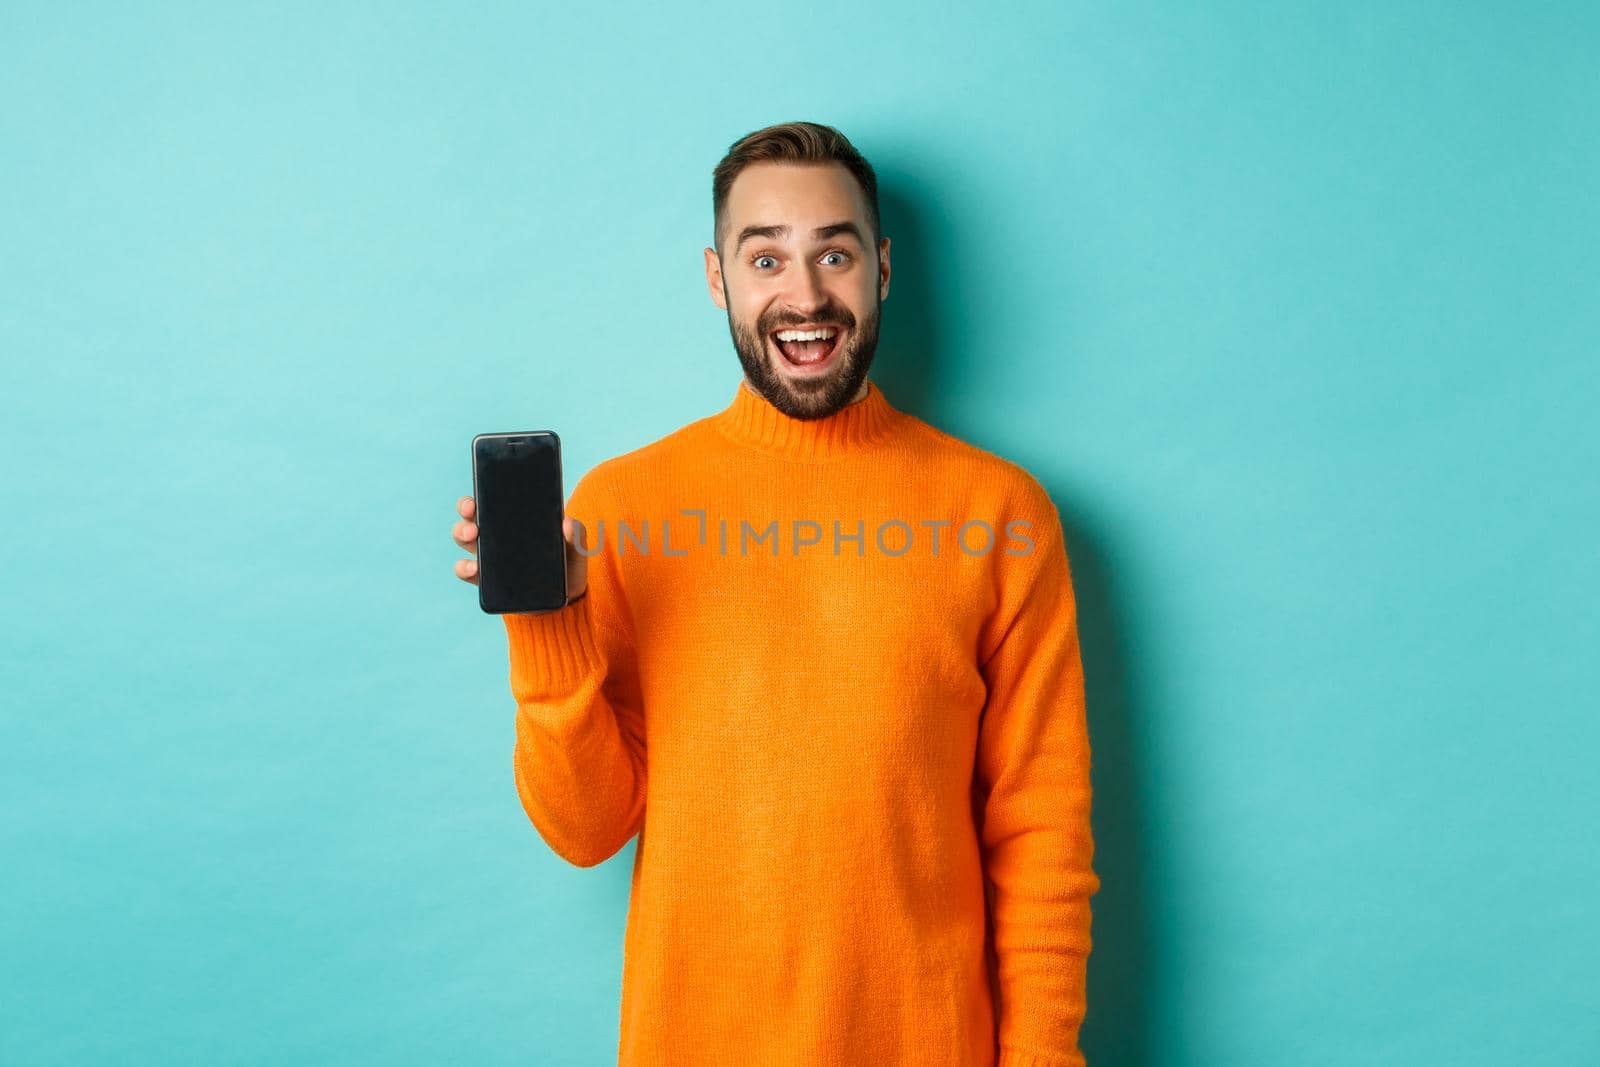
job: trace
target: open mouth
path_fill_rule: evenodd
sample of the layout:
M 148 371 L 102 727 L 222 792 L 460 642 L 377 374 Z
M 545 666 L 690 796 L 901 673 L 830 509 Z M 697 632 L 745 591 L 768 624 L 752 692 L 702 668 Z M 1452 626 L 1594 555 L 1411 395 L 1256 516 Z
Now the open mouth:
M 826 327 L 821 329 L 794 331 L 786 328 L 774 331 L 768 336 L 791 369 L 817 371 L 830 365 L 842 345 L 846 331 L 839 327 Z M 831 336 L 811 339 L 791 340 L 779 340 L 779 334 L 799 333 L 803 335 L 825 334 L 831 332 Z

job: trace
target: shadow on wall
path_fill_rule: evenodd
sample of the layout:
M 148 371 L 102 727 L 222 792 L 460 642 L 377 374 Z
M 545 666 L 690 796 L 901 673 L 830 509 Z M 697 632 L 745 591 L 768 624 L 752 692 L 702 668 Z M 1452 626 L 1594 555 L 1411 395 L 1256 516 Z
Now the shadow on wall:
M 1158 987 L 1151 929 L 1148 850 L 1137 829 L 1146 825 L 1137 788 L 1142 697 L 1135 672 L 1117 636 L 1123 632 L 1117 590 L 1088 505 L 1079 506 L 1070 492 L 1071 478 L 1045 457 L 1006 455 L 1032 471 L 1050 493 L 1062 517 L 1077 603 L 1091 741 L 1094 796 L 1095 869 L 1103 884 L 1093 900 L 1093 944 L 1088 977 L 1088 1010 L 1079 1041 L 1089 1063 L 1141 1067 L 1153 1061 L 1153 1022 L 1145 991 Z M 982 447 L 990 446 L 961 431 L 970 414 L 961 398 L 942 390 L 941 372 L 949 366 L 950 352 L 941 344 L 950 310 L 961 306 L 964 293 L 982 292 L 982 280 L 961 277 L 967 258 L 960 246 L 931 248 L 923 238 L 926 201 L 889 176 L 879 176 L 884 235 L 891 239 L 891 285 L 884 304 L 879 348 L 870 374 L 895 406 Z M 1062 338 L 1065 352 L 1072 352 L 1071 334 Z
M 1138 673 L 1117 636 L 1130 630 L 1119 623 L 1119 604 L 1113 576 L 1091 527 L 1094 523 L 1074 507 L 1072 499 L 1041 472 L 1041 478 L 1061 512 L 1076 597 L 1091 743 L 1096 849 L 1095 868 L 1103 886 L 1093 899 L 1093 944 L 1088 977 L 1088 1010 L 1080 1041 L 1088 1062 L 1142 1067 L 1152 1062 L 1154 1024 L 1145 992 L 1156 987 L 1154 943 L 1151 934 L 1148 848 L 1138 831 L 1150 823 L 1143 817 L 1138 789 L 1142 708 Z
M 891 179 L 880 178 L 879 198 L 884 236 L 890 239 L 891 276 L 889 294 L 883 303 L 878 350 L 869 377 L 881 384 L 885 396 L 895 406 L 938 426 L 936 411 L 942 404 L 938 389 L 945 355 L 939 345 L 939 337 L 947 335 L 940 318 L 951 305 L 940 301 L 926 243 L 921 237 L 918 208 Z M 946 293 L 956 288 L 954 277 L 940 276 Z M 942 256 L 931 262 L 943 262 Z

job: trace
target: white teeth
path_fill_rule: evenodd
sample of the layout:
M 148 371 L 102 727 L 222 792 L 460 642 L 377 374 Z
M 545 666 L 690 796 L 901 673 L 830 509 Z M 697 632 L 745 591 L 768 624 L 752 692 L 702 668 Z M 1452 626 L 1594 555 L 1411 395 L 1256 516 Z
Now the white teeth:
M 823 339 L 830 339 L 838 332 L 830 327 L 817 330 L 780 330 L 775 335 L 779 340 L 788 341 L 797 341 Z

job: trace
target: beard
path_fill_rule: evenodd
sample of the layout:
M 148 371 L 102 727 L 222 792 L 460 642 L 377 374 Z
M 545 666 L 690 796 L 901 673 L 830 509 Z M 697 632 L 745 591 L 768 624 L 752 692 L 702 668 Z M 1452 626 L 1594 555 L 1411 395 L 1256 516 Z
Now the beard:
M 735 319 L 729 310 L 728 319 L 733 343 L 750 385 L 779 411 L 795 419 L 812 420 L 830 416 L 849 404 L 865 380 L 877 349 L 882 300 L 875 287 L 874 308 L 858 325 L 849 310 L 831 302 L 817 311 L 809 320 L 836 324 L 849 332 L 828 373 L 817 378 L 791 379 L 773 364 L 784 359 L 770 333 L 787 325 L 782 322 L 760 323 L 753 327 Z M 731 307 L 724 287 L 726 303 Z

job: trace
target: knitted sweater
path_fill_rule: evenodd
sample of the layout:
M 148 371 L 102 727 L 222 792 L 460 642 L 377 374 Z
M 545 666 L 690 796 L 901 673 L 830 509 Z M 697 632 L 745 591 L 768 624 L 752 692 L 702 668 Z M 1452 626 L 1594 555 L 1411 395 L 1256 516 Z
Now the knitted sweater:
M 1089 743 L 1074 594 L 1058 511 L 1030 473 L 891 406 L 874 382 L 866 396 L 821 421 L 789 418 L 741 381 L 729 406 L 631 452 L 599 463 L 574 486 L 566 510 L 587 528 L 587 595 L 552 613 L 504 616 L 516 710 L 515 781 L 525 811 L 546 845 L 583 868 L 608 860 L 638 833 L 624 943 L 618 1064 L 632 1067 L 1077 1067 L 1094 892 Z

